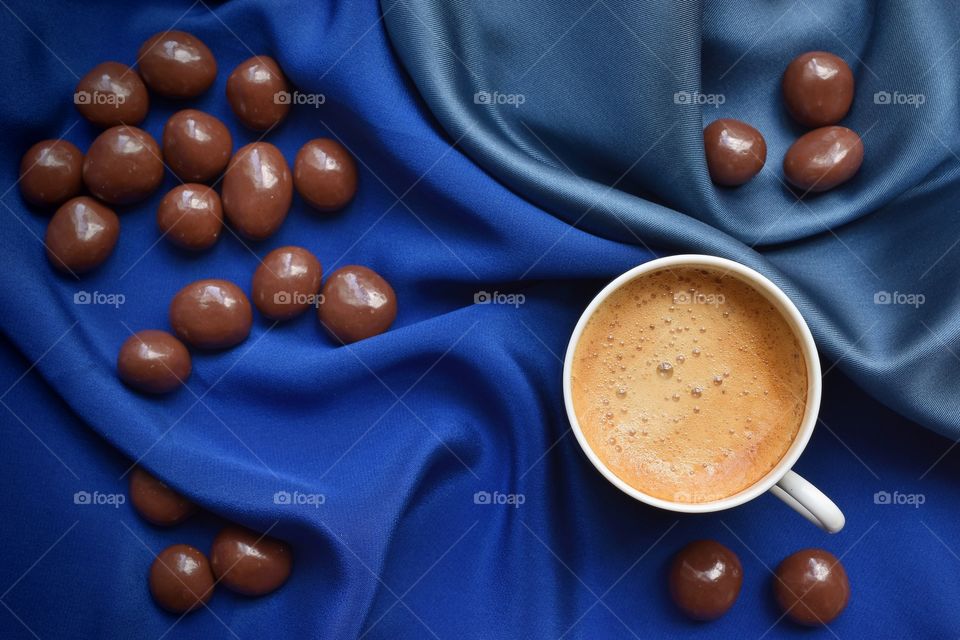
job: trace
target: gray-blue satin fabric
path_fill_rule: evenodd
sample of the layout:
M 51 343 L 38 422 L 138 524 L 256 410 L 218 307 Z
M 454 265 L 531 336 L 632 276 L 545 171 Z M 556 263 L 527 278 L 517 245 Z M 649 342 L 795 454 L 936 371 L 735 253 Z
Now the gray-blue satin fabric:
M 831 0 L 722 1 L 508 0 L 491 1 L 380 0 L 392 42 L 428 106 L 452 140 L 495 177 L 532 202 L 582 229 L 627 243 L 644 244 L 661 253 L 694 252 L 730 257 L 757 269 L 779 284 L 801 308 L 825 357 L 882 402 L 914 420 L 951 437 L 960 437 L 960 353 L 957 278 L 960 257 L 960 115 L 957 104 L 960 73 L 960 5 L 953 2 L 838 2 Z M 791 58 L 807 50 L 829 50 L 846 59 L 858 82 L 853 107 L 841 124 L 860 133 L 867 151 L 862 169 L 852 181 L 832 191 L 801 199 L 784 184 L 781 163 L 787 148 L 807 130 L 791 120 L 782 103 L 779 78 Z M 761 130 L 768 144 L 767 166 L 753 181 L 738 189 L 720 188 L 711 183 L 703 155 L 702 128 L 721 116 L 741 119 Z

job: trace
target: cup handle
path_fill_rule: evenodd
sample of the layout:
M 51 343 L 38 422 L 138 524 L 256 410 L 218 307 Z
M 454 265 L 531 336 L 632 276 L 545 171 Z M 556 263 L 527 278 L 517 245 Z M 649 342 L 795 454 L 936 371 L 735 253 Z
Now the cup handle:
M 776 485 L 771 488 L 771 492 L 790 506 L 812 523 L 829 533 L 837 533 L 844 527 L 845 521 L 844 515 L 834 502 L 812 484 L 795 472 L 789 469 Z

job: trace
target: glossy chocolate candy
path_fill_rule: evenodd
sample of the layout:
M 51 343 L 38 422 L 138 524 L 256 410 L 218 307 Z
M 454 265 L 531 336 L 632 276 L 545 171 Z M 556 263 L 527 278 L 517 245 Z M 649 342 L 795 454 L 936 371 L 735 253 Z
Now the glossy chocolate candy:
M 158 188 L 163 178 L 164 169 L 158 145 L 149 133 L 136 127 L 121 125 L 109 129 L 100 134 L 90 146 L 83 165 L 83 179 L 90 192 L 99 199 L 112 204 L 130 204 L 145 199 Z
M 219 195 L 211 188 L 205 185 L 187 183 L 176 187 L 164 196 L 158 208 L 157 221 L 160 232 L 172 243 L 182 248 L 194 251 L 207 249 L 214 245 L 219 237 L 223 224 L 222 206 Z
M 721 119 L 713 122 L 704 129 L 704 143 L 707 165 L 711 178 L 716 184 L 724 186 L 739 186 L 753 178 L 764 166 L 767 150 L 765 141 L 760 132 L 746 123 L 733 119 Z
M 233 145 L 232 137 L 228 129 L 220 120 L 206 113 L 191 108 L 175 113 L 166 123 L 163 133 L 163 156 L 170 169 L 184 182 L 208 182 L 219 176 L 229 163 Z
M 272 250 L 264 259 L 254 274 L 252 284 L 252 300 L 257 309 L 267 318 L 273 320 L 286 320 L 301 314 L 309 308 L 316 305 L 321 284 L 322 270 L 319 260 L 309 251 L 301 247 L 287 246 Z
M 799 138 L 788 150 L 785 156 L 783 166 L 787 181 L 802 192 L 822 192 L 833 188 L 851 179 L 858 171 L 863 161 L 864 149 L 860 137 L 853 131 L 844 127 L 830 126 L 814 130 Z
M 274 234 L 285 220 L 292 201 L 292 180 L 288 165 L 280 150 L 272 144 L 264 142 L 254 142 L 239 149 L 231 160 L 223 179 L 222 199 L 225 216 L 232 226 L 242 235 L 252 240 L 262 240 Z
M 189 612 L 201 607 L 211 598 L 215 584 L 209 561 L 203 553 L 194 547 L 183 544 L 176 544 L 163 550 L 156 558 L 151 567 L 149 575 L 149 587 L 152 595 L 157 604 L 169 612 L 178 614 Z
M 226 90 L 228 102 L 239 121 L 247 127 L 257 131 L 266 131 L 280 123 L 290 112 L 290 87 L 281 69 L 273 58 L 266 56 L 254 56 L 240 63 L 228 77 Z
M 195 512 L 197 508 L 194 504 L 140 467 L 136 467 L 130 474 L 129 492 L 132 505 L 143 518 L 154 525 L 167 527 L 179 524 Z
M 392 324 L 397 314 L 397 303 L 395 291 L 380 275 L 366 267 L 353 265 L 340 268 L 330 275 L 323 287 L 318 316 L 323 326 L 338 342 L 350 343 L 384 333 Z
M 191 359 L 188 351 L 182 342 L 167 332 L 155 330 L 143 330 L 129 337 L 121 347 L 118 355 L 117 366 L 118 375 L 127 385 L 144 392 L 154 394 L 163 394 L 177 389 L 184 383 L 191 373 Z
M 294 184 L 301 197 L 315 209 L 326 212 L 339 210 L 351 201 L 357 191 L 357 169 L 354 159 L 340 143 L 333 139 L 313 139 L 302 146 L 296 156 L 294 170 Z
M 138 65 L 144 81 L 155 92 L 168 98 L 192 98 L 204 93 L 214 82 L 217 72 L 217 63 L 209 48 L 201 41 L 191 34 L 181 31 L 165 31 L 148 38 L 141 47 L 138 54 Z
M 53 266 L 62 271 L 78 274 L 91 270 L 103 263 L 111 255 L 119 236 L 120 225 L 118 217 L 112 210 L 92 198 L 81 196 L 69 200 L 59 208 L 49 222 L 44 242 L 49 260 Z
M 854 95 L 854 77 L 848 65 L 836 55 L 821 51 L 813 51 L 799 55 L 788 66 L 782 78 L 782 88 L 784 100 L 788 111 L 797 122 L 808 127 L 821 127 L 838 123 L 849 111 Z
M 804 549 L 793 554 L 784 560 L 777 569 L 773 585 L 775 598 L 785 614 L 797 623 L 809 626 L 828 624 L 841 614 L 849 602 L 850 588 L 848 577 L 841 563 L 833 554 L 821 549 Z
M 19 187 L 25 200 L 34 206 L 49 206 L 58 205 L 79 194 L 83 185 L 82 179 L 83 153 L 73 144 L 64 140 L 44 140 L 32 146 L 22 158 L 20 166 L 20 174 Z
M 106 128 L 121 124 L 138 125 L 145 119 L 149 108 L 149 99 L 146 87 L 137 72 L 126 65 L 116 62 L 105 62 L 96 66 L 78 82 L 74 95 L 74 103 L 81 115 L 97 127 Z
M 226 527 L 217 535 L 213 542 L 211 552 L 211 566 L 219 582 L 233 591 L 250 596 L 259 596 L 267 594 L 279 588 L 289 577 L 292 567 L 292 552 L 288 544 L 278 539 L 262 535 L 248 529 L 234 525 Z
M 175 334 L 187 344 L 203 349 L 221 349 L 234 346 L 245 340 L 249 334 L 252 323 L 252 313 L 250 303 L 241 289 L 231 282 L 218 279 L 205 279 L 191 283 L 179 291 L 172 300 L 169 311 L 169 320 Z
M 669 572 L 669 591 L 674 602 L 690 618 L 703 621 L 715 620 L 725 614 L 734 604 L 739 594 L 743 579 L 742 566 L 736 554 L 720 543 L 710 540 L 699 540 L 691 543 L 679 551 L 672 562 Z

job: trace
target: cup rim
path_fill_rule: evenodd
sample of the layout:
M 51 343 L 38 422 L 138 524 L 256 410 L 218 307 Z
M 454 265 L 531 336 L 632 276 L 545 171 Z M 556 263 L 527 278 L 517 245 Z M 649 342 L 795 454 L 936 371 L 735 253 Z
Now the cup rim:
M 757 271 L 738 262 L 721 257 L 699 254 L 681 254 L 652 260 L 632 268 L 608 283 L 591 301 L 581 315 L 573 331 L 565 354 L 563 370 L 563 390 L 565 406 L 570 425 L 582 450 L 597 470 L 617 488 L 638 501 L 667 510 L 686 513 L 704 513 L 720 511 L 741 505 L 768 491 L 792 468 L 807 445 L 817 423 L 821 398 L 822 384 L 819 357 L 815 342 L 808 326 L 799 311 L 787 295 L 775 284 Z M 574 411 L 572 393 L 572 369 L 574 355 L 587 323 L 597 308 L 615 291 L 636 278 L 656 270 L 680 267 L 704 267 L 724 270 L 750 285 L 774 304 L 791 326 L 800 344 L 807 366 L 807 395 L 803 418 L 795 438 L 777 465 L 755 483 L 737 493 L 722 499 L 703 503 L 685 503 L 668 500 L 647 494 L 630 485 L 613 473 L 594 451 L 587 441 Z

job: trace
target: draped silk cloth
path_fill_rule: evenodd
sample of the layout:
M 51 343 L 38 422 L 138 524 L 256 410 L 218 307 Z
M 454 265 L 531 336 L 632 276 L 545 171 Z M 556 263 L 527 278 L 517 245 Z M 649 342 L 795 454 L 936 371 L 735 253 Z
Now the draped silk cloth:
M 606 238 L 667 251 L 707 253 L 738 260 L 764 273 L 784 288 L 805 315 L 825 356 L 888 406 L 950 437 L 960 436 L 960 395 L 936 393 L 958 378 L 958 339 L 956 274 L 960 259 L 956 195 L 960 125 L 957 118 L 958 25 L 960 8 L 949 2 L 695 2 L 535 2 L 450 3 L 425 0 L 383 1 L 386 20 L 401 59 L 441 124 L 477 162 L 512 189 L 569 222 Z M 801 199 L 784 182 L 781 164 L 787 148 L 807 130 L 792 121 L 784 108 L 778 83 L 791 58 L 809 50 L 828 50 L 844 58 L 855 72 L 856 93 L 850 114 L 840 123 L 861 134 L 867 153 L 860 174 L 839 189 Z M 741 189 L 716 188 L 709 179 L 702 148 L 702 127 L 724 116 L 741 119 L 760 129 L 769 147 L 765 170 Z
M 838 637 L 947 637 L 960 626 L 957 457 L 941 434 L 956 436 L 956 243 L 958 18 L 950 3 L 714 2 L 377 2 L 235 1 L 225 3 L 7 2 L 0 9 L 5 57 L 3 68 L 0 262 L 0 540 L 0 638 L 443 638 L 810 637 L 782 619 L 770 596 L 770 568 L 801 547 L 822 546 L 842 557 L 853 586 L 851 605 L 830 629 Z M 569 433 L 560 387 L 560 359 L 580 311 L 607 280 L 659 253 L 697 251 L 735 258 L 768 274 L 798 302 L 826 357 L 823 420 L 796 469 L 838 501 L 848 526 L 837 536 L 823 535 L 769 495 L 727 513 L 686 518 L 636 504 L 597 475 Z M 14 185 L 19 157 L 34 141 L 62 135 L 85 150 L 97 132 L 78 117 L 70 96 L 78 77 L 104 59 L 131 63 L 142 40 L 172 25 L 200 36 L 216 54 L 221 70 L 211 91 L 189 104 L 154 99 L 144 128 L 158 138 L 168 115 L 189 105 L 224 119 L 238 147 L 258 137 L 240 127 L 223 100 L 228 71 L 253 53 L 274 55 L 300 92 L 324 94 L 323 105 L 297 105 L 288 121 L 267 137 L 291 162 L 301 144 L 314 137 L 339 138 L 359 160 L 361 189 L 340 215 L 316 215 L 298 197 L 280 233 L 261 244 L 242 242 L 227 231 L 209 253 L 188 256 L 158 238 L 155 209 L 174 177 L 147 201 L 119 210 L 122 237 L 109 261 L 79 281 L 54 273 L 40 244 L 49 213 L 26 207 Z M 223 276 L 247 290 L 259 256 L 290 243 L 316 252 L 326 272 L 356 262 L 384 274 L 399 294 L 399 316 L 390 332 L 345 348 L 325 337 L 311 314 L 277 326 L 258 317 L 247 342 L 227 352 L 195 353 L 188 387 L 162 399 L 135 394 L 116 380 L 115 353 L 132 330 L 166 327 L 170 297 L 192 279 Z M 863 134 L 867 156 L 860 174 L 846 186 L 799 203 L 780 181 L 779 160 L 800 130 L 784 116 L 776 83 L 791 56 L 814 47 L 835 51 L 851 63 L 859 85 L 847 125 Z M 155 607 L 145 580 L 155 552 L 184 542 L 205 550 L 227 519 L 290 541 L 294 551 L 294 574 L 278 592 L 256 600 L 218 589 L 207 608 L 179 619 Z M 688 623 L 669 605 L 663 574 L 672 554 L 690 540 L 715 537 L 739 553 L 746 574 L 740 600 L 724 619 L 708 625 Z M 768 169 L 741 190 L 715 189 L 703 164 L 701 127 L 721 115 L 743 118 L 761 129 L 769 143 Z M 136 515 L 126 498 L 126 473 L 135 460 L 198 503 L 204 512 L 171 530 L 152 527 Z M 881 291 L 924 295 L 921 305 L 873 303 Z M 925 96 L 917 109 L 893 96 Z M 885 90 L 892 104 L 874 104 L 873 94 Z

